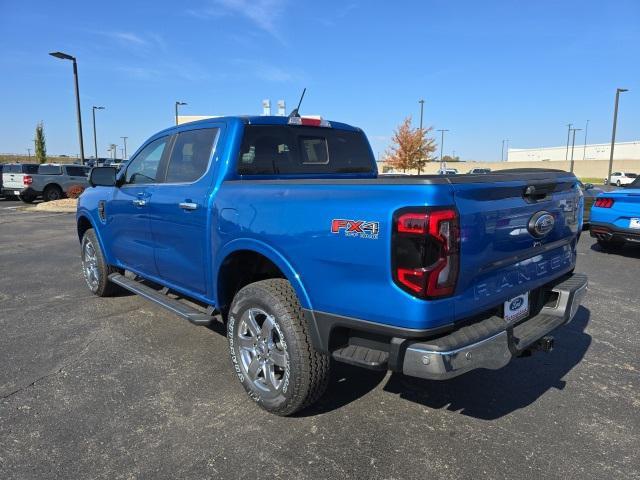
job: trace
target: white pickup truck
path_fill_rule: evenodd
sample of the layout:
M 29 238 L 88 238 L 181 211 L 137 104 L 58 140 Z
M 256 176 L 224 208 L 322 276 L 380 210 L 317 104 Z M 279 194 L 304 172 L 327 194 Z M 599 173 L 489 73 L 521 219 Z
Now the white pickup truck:
M 86 187 L 89 168 L 81 165 L 67 165 L 51 164 L 33 165 L 22 164 L 15 167 L 22 167 L 19 173 L 3 173 L 3 192 L 16 196 L 26 203 L 31 203 L 41 196 L 44 201 L 50 201 L 63 198 L 71 187 L 76 185 Z
M 24 177 L 28 175 L 36 174 L 40 165 L 36 164 L 25 163 L 21 164 L 13 163 L 15 164 L 7 164 L 3 165 L 2 174 L 2 195 L 8 199 L 14 199 L 21 196 L 22 191 L 25 189 Z

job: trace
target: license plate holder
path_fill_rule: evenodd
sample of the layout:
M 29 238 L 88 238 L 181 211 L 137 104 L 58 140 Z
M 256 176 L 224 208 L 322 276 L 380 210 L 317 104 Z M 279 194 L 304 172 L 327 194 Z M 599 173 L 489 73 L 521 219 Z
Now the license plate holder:
M 512 323 L 525 318 L 529 315 L 530 308 L 529 303 L 529 292 L 527 292 L 510 299 L 504 302 L 504 320 L 508 323 Z

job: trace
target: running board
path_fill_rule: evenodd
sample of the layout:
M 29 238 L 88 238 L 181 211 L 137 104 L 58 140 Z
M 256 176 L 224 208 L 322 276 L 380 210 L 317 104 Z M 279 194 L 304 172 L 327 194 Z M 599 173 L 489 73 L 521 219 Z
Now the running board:
M 176 299 L 172 298 L 167 295 L 168 289 L 164 288 L 160 290 L 157 290 L 147 286 L 138 281 L 126 277 L 118 273 L 114 273 L 108 276 L 110 281 L 119 286 L 151 301 L 178 315 L 196 325 L 209 326 L 214 318 L 213 316 L 202 312 Z
M 348 345 L 332 352 L 332 357 L 337 361 L 373 370 L 383 371 L 388 369 L 388 362 L 389 356 L 388 352 L 378 350 L 364 346 L 352 345 Z

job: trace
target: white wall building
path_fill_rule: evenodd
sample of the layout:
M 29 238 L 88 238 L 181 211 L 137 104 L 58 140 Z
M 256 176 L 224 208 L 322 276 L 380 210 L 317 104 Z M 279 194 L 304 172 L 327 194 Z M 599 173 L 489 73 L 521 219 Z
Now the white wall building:
M 509 148 L 508 153 L 507 161 L 512 162 L 537 161 L 562 161 L 571 159 L 571 144 L 567 155 L 567 148 L 565 144 L 564 146 L 519 149 Z M 585 149 L 584 145 L 575 145 L 573 156 L 575 161 L 590 160 L 608 160 L 610 155 L 610 143 L 603 143 L 601 144 L 587 144 Z M 631 142 L 616 142 L 614 152 L 614 159 L 619 160 L 640 160 L 640 141 L 633 141 Z

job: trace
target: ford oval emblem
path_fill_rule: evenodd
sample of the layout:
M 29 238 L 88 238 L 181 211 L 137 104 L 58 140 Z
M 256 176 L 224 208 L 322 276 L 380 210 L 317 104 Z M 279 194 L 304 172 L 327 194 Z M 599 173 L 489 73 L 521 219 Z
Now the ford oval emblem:
M 515 311 L 522 307 L 524 301 L 522 297 L 519 297 L 515 299 L 510 303 L 509 307 L 511 311 Z
M 544 211 L 540 211 L 533 215 L 530 220 L 528 224 L 528 229 L 531 235 L 536 238 L 542 238 L 549 234 L 553 230 L 555 223 L 555 219 L 553 215 L 548 212 Z

